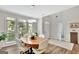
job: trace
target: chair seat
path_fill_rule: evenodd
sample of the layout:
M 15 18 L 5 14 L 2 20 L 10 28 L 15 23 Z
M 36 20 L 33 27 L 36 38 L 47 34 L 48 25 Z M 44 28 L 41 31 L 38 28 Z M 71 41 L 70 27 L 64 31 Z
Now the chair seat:
M 48 44 L 48 40 L 46 39 L 47 40 L 43 40 L 39 45 L 38 49 L 35 49 L 33 48 L 34 53 L 39 54 L 44 53 L 46 51 Z
M 36 54 L 40 54 L 45 52 L 47 50 L 45 49 L 34 49 L 33 47 L 33 52 Z

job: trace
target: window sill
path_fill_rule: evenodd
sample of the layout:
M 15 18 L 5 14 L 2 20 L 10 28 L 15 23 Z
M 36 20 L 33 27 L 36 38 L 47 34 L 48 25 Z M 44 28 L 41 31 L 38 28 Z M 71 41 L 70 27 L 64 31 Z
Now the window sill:
M 14 41 L 6 41 L 0 42 L 0 48 L 6 47 L 9 46 L 17 44 L 16 43 L 16 41 L 12 40 Z

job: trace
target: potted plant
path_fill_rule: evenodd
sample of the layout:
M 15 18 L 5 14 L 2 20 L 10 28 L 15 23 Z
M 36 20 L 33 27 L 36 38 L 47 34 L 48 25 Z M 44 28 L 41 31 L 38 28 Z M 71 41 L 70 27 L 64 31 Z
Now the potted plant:
M 6 40 L 4 39 L 7 37 L 5 33 L 3 32 L 1 32 L 0 35 L 0 41 Z

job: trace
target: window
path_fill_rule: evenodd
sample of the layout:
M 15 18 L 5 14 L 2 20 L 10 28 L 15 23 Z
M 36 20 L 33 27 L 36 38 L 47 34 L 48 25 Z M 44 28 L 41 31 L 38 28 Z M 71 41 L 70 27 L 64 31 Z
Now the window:
M 15 19 L 10 17 L 7 17 L 7 38 L 10 42 L 10 40 L 14 40 L 15 38 L 15 27 L 16 29 L 15 24 Z
M 36 20 L 28 20 L 28 31 L 32 33 L 37 33 L 37 24 Z
M 15 40 L 15 37 L 18 36 L 18 38 L 22 38 L 20 37 L 25 36 L 23 35 L 29 33 L 29 31 L 32 33 L 37 33 L 37 24 L 36 20 L 25 20 L 21 19 L 20 21 L 20 19 L 16 21 L 16 19 L 11 17 L 7 17 L 6 24 L 7 22 L 6 26 L 7 24 L 7 39 L 8 41 Z
M 19 31 L 18 29 L 19 34 L 18 32 L 19 38 L 21 37 L 28 32 L 28 25 L 27 27 L 28 23 L 25 21 L 27 20 L 20 20 L 22 21 L 18 21 L 18 27 Z
M 35 23 L 32 23 L 32 29 L 33 33 L 37 33 L 37 22 L 33 22 Z
M 18 30 L 19 28 L 18 32 L 19 38 L 23 36 L 23 35 L 27 33 L 28 35 L 29 31 L 31 33 L 37 33 L 37 25 L 36 20 L 32 21 L 33 20 L 19 20 L 18 23 Z

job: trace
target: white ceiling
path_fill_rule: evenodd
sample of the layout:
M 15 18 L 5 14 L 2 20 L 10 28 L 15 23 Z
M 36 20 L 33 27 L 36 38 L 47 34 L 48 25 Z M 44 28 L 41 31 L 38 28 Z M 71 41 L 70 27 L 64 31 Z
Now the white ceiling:
M 23 15 L 28 16 L 29 16 L 33 17 L 38 18 L 52 14 L 58 12 L 71 8 L 77 6 L 75 5 L 34 5 L 36 6 L 28 5 L 0 5 L 0 9 L 2 9 L 2 10 L 11 12 Z

